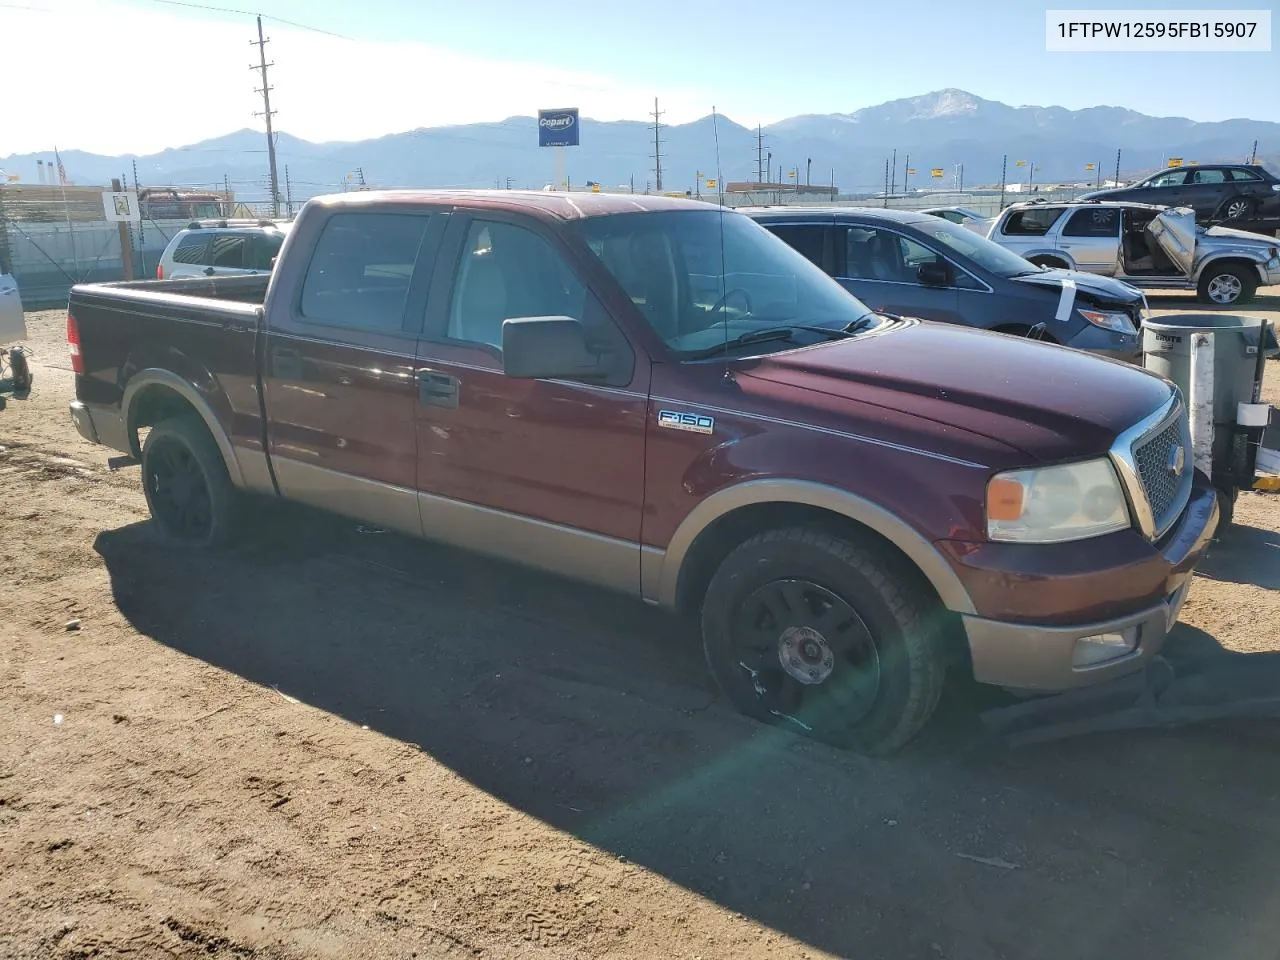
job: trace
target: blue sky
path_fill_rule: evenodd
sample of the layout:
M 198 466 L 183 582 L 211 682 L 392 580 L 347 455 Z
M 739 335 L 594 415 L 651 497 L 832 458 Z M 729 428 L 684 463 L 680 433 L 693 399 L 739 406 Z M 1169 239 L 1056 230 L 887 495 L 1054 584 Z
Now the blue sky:
M 207 0 L 208 4 L 260 12 L 351 37 L 343 41 L 268 21 L 280 128 L 313 139 L 351 139 L 440 123 L 497 120 L 543 106 L 578 105 L 598 119 L 643 119 L 657 94 L 670 122 L 708 114 L 712 105 L 741 123 L 768 122 L 800 113 L 842 112 L 950 86 L 1012 104 L 1126 106 L 1146 113 L 1215 120 L 1237 117 L 1280 121 L 1280 55 L 1274 53 L 1200 54 L 1049 54 L 1044 49 L 1044 4 L 1014 0 L 961 3 L 927 0 L 901 3 L 837 0 L 739 0 L 714 6 L 668 0 L 624 4 L 567 0 L 545 5 L 521 0 L 423 0 Z M 17 57 L 43 55 L 42 38 L 81 29 L 79 71 L 32 69 L 45 83 L 46 102 L 20 109 L 16 125 L 0 133 L 0 156 L 51 140 L 92 149 L 150 149 L 256 125 L 249 60 L 252 19 L 151 0 L 20 0 L 0 0 L 0 33 L 17 37 Z M 198 117 L 174 117 L 160 130 L 154 119 L 84 110 L 84 76 L 113 65 L 127 76 L 164 77 L 182 60 L 171 55 L 118 59 L 87 12 L 113 10 L 112 21 L 133 37 L 190 31 L 186 48 L 205 50 L 208 69 Z M 1126 8 L 1197 9 L 1195 4 L 1131 2 Z M 140 103 L 162 92 L 147 79 Z M 6 67 L 9 77 L 26 76 L 22 62 Z

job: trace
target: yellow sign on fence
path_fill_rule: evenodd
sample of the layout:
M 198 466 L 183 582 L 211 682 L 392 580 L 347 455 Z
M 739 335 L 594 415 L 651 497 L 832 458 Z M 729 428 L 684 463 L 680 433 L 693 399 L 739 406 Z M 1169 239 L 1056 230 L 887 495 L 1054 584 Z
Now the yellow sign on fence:
M 944 175 L 944 170 L 941 168 L 931 168 L 931 176 L 934 178 L 942 178 Z
M 1179 167 L 1183 165 L 1183 161 L 1182 158 L 1168 158 L 1168 167 Z
M 1085 171 L 1092 171 L 1096 169 L 1096 163 L 1085 163 Z
M 713 179 L 708 179 L 706 182 L 706 187 L 709 189 L 715 189 L 717 186 L 717 181 Z
M 1017 167 L 1022 167 L 1027 165 L 1028 161 L 1024 160 L 1018 160 L 1014 162 Z

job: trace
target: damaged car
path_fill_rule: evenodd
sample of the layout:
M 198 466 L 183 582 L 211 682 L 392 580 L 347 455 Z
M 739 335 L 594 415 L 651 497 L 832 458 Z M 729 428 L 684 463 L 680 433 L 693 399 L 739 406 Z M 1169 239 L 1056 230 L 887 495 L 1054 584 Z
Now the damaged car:
M 1280 242 L 1275 238 L 1224 227 L 1198 225 L 1192 208 L 1170 208 L 1134 203 L 1088 201 L 1072 203 L 1030 202 L 1009 206 L 993 223 L 987 237 L 1039 266 L 1084 271 L 1120 279 L 1134 287 L 1195 290 L 1200 301 L 1222 307 L 1251 300 L 1259 286 L 1280 285 Z

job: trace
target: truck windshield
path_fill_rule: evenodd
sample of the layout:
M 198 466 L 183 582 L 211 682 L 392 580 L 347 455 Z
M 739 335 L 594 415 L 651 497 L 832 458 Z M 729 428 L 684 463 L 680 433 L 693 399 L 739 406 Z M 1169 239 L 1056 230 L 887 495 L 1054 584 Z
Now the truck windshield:
M 916 222 L 911 225 L 956 253 L 962 255 L 993 274 L 1006 278 L 1038 272 L 1039 268 L 1015 253 L 969 229 L 941 220 L 933 220 L 926 222 Z
M 703 356 L 719 342 L 731 340 L 760 352 L 831 338 L 823 332 L 870 328 L 878 324 L 870 310 L 801 254 L 744 215 L 712 209 L 612 214 L 580 220 L 575 228 L 655 330 L 674 351 L 687 357 Z M 781 325 L 800 332 L 793 338 L 756 339 L 742 335 Z

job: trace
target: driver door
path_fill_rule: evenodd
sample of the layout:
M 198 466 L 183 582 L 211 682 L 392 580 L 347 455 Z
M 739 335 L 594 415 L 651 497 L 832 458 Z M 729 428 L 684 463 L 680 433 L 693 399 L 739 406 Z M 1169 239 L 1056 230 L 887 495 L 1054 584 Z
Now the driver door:
M 530 220 L 488 211 L 472 216 L 457 210 L 450 219 L 418 354 L 416 417 L 419 507 L 425 535 L 630 592 L 639 593 L 640 529 L 644 492 L 644 445 L 650 368 L 647 359 L 637 355 L 573 265 L 571 254 L 556 235 Z M 510 378 L 502 372 L 502 323 L 507 318 L 566 315 L 583 323 L 590 339 L 630 359 L 630 370 L 610 383 Z

